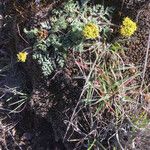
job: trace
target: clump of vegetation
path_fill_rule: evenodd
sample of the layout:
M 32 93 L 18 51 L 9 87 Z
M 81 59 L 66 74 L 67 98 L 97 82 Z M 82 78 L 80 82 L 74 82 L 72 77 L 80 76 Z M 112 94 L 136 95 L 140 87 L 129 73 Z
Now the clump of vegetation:
M 112 8 L 105 8 L 101 5 L 90 6 L 85 4 L 83 8 L 80 8 L 78 4 L 72 1 L 68 1 L 70 2 L 64 3 L 62 7 L 52 10 L 47 24 L 43 24 L 38 28 L 34 28 L 28 31 L 24 30 L 28 37 L 32 40 L 33 46 L 33 52 L 31 53 L 33 58 L 40 66 L 44 75 L 47 76 L 59 68 L 64 68 L 69 51 L 73 56 L 74 60 L 72 60 L 78 67 L 81 76 L 85 81 L 79 100 L 70 120 L 69 121 L 67 130 L 64 139 L 67 139 L 67 131 L 72 127 L 73 131 L 79 130 L 78 134 L 83 136 L 82 142 L 87 143 L 89 148 L 98 147 L 105 148 L 109 147 L 109 141 L 118 140 L 119 132 L 123 129 L 128 133 L 129 131 L 126 126 L 122 127 L 125 120 L 127 120 L 129 127 L 131 124 L 130 112 L 134 112 L 134 109 L 130 109 L 129 113 L 127 106 L 131 107 L 137 103 L 133 100 L 136 95 L 136 91 L 141 87 L 137 84 L 136 80 L 140 77 L 141 73 L 136 70 L 134 73 L 131 73 L 132 66 L 126 66 L 120 54 L 124 51 L 124 49 L 119 41 L 115 41 L 114 43 L 107 43 L 107 38 L 112 32 L 112 27 L 117 27 L 111 23 L 111 14 L 113 10 Z M 118 30 L 123 37 L 131 37 L 137 29 L 137 25 L 130 18 L 126 17 Z M 122 147 L 119 141 L 111 145 L 112 148 L 117 147 Z M 83 110 L 88 108 L 90 112 L 90 121 L 89 118 L 88 113 Z M 101 129 L 105 126 L 105 130 L 101 134 Z M 97 134 L 89 135 L 96 130 Z M 93 122 L 98 122 L 96 123 L 93 130 Z M 107 141 L 106 147 L 102 145 Z M 82 145 L 83 143 L 78 142 L 78 145 Z M 75 118 L 79 113 L 80 117 Z M 76 51 L 79 55 L 74 55 Z M 81 111 L 77 111 L 79 106 Z M 81 116 L 85 119 L 80 120 Z M 106 137 L 102 137 L 104 133 Z M 107 113 L 110 116 L 107 118 Z M 110 122 L 112 126 L 109 126 Z M 111 127 L 112 131 L 109 131 Z M 69 140 L 71 139 L 72 135 Z
M 33 49 L 33 54 L 32 52 L 33 59 L 35 59 L 41 67 L 42 71 L 45 76 L 50 75 L 55 69 L 60 67 L 61 69 L 65 64 L 65 60 L 69 51 L 73 51 L 82 52 L 86 49 L 86 45 L 91 44 L 97 41 L 98 40 L 94 38 L 98 38 L 101 39 L 103 38 L 98 35 L 102 35 L 99 28 L 105 29 L 109 25 L 106 25 L 110 16 L 109 13 L 111 13 L 112 9 L 104 9 L 104 7 L 100 5 L 92 6 L 94 7 L 86 6 L 80 10 L 78 3 L 74 3 L 73 1 L 69 1 L 69 2 L 64 4 L 61 8 L 52 10 L 51 15 L 47 17 L 49 17 L 49 21 L 48 25 L 43 25 L 42 24 L 40 28 L 35 28 L 28 31 L 25 28 L 25 32 L 29 38 L 34 40 Z M 95 41 L 89 40 L 85 40 L 88 39 L 95 39 Z M 102 30 L 101 30 L 102 33 L 104 31 Z
M 15 87 L 3 86 L 0 90 L 5 104 L 9 113 L 18 113 L 25 110 L 27 102 L 32 112 L 34 110 L 36 117 L 42 118 L 42 122 L 47 123 L 48 129 L 51 125 L 54 132 L 53 139 L 55 139 L 54 143 L 60 139 L 66 144 L 74 141 L 76 149 L 126 149 L 126 143 L 130 141 L 131 137 L 131 133 L 136 132 L 137 129 L 145 128 L 149 124 L 149 120 L 147 104 L 150 98 L 149 89 L 144 80 L 145 71 L 141 72 L 138 67 L 128 61 L 125 53 L 124 40 L 110 40 L 111 34 L 116 31 L 129 42 L 130 38 L 136 31 L 138 27 L 138 23 L 132 21 L 129 17 L 125 17 L 120 26 L 116 25 L 111 22 L 113 9 L 102 5 L 94 5 L 90 3 L 86 4 L 89 0 L 82 1 L 83 7 L 79 6 L 79 4 L 72 0 L 67 1 L 60 6 L 53 9 L 47 14 L 47 18 L 37 26 L 28 24 L 29 28 L 23 27 L 29 43 L 23 38 L 21 34 L 19 36 L 31 46 L 26 48 L 15 54 L 16 58 L 11 68 L 17 67 L 12 78 L 14 79 L 18 77 L 17 83 L 21 84 L 19 90 Z M 39 67 L 36 72 L 31 73 L 32 81 L 36 75 L 42 71 L 44 79 L 35 83 L 37 80 L 33 81 L 33 89 L 28 93 L 26 82 L 26 69 L 32 70 L 30 66 L 26 66 L 26 61 L 28 64 L 28 58 L 32 62 L 34 61 Z M 0 70 L 1 76 L 5 76 L 6 71 L 8 71 L 10 66 L 6 66 L 1 63 Z M 46 1 L 36 1 L 35 5 L 40 9 L 40 3 L 44 8 L 50 2 Z M 39 130 L 37 135 L 35 132 L 35 138 L 40 133 Z M 16 81 L 12 80 L 15 84 L 16 87 Z M 142 77 L 142 83 L 139 81 Z M 42 128 L 43 124 L 38 126 Z M 52 77 L 53 72 L 56 74 Z M 22 84 L 19 80 L 24 81 Z M 6 78 L 6 83 L 9 78 Z M 31 123 L 29 126 L 32 127 Z

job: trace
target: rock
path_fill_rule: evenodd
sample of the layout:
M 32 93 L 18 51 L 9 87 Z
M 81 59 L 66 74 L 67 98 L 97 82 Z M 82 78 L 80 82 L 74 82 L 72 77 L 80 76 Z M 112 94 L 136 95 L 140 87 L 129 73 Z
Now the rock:
M 32 135 L 31 134 L 26 132 L 27 133 L 24 133 L 21 139 L 23 141 L 30 141 L 32 139 Z

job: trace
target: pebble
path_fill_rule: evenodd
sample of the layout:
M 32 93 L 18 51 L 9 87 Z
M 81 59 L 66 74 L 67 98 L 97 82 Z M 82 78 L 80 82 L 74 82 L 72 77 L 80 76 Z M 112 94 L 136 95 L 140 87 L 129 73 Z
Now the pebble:
M 21 139 L 21 141 L 30 141 L 32 139 L 32 135 L 29 133 L 24 133 Z

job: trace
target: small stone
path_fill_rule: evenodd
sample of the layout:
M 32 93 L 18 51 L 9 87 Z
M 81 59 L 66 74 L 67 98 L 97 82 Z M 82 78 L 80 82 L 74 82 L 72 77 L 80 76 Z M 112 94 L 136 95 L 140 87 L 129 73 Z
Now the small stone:
M 32 139 L 32 135 L 29 133 L 24 133 L 21 139 L 23 141 L 29 140 L 28 141 Z
M 145 93 L 144 98 L 147 103 L 150 103 L 150 93 L 146 94 Z

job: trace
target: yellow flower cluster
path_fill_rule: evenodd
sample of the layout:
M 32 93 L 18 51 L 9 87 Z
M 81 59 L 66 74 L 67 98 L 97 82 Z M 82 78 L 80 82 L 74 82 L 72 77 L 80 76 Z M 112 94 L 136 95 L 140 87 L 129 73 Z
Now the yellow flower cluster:
M 83 30 L 83 36 L 88 39 L 94 39 L 98 37 L 99 35 L 99 30 L 98 26 L 93 23 L 89 23 L 87 24 L 86 24 Z
M 126 17 L 123 21 L 122 25 L 121 26 L 120 31 L 121 35 L 126 36 L 124 37 L 129 37 L 133 34 L 135 34 L 133 33 L 137 30 L 137 26 L 136 23 L 132 21 L 129 17 Z
M 25 62 L 28 54 L 27 52 L 19 52 L 17 55 L 18 61 L 23 62 Z

